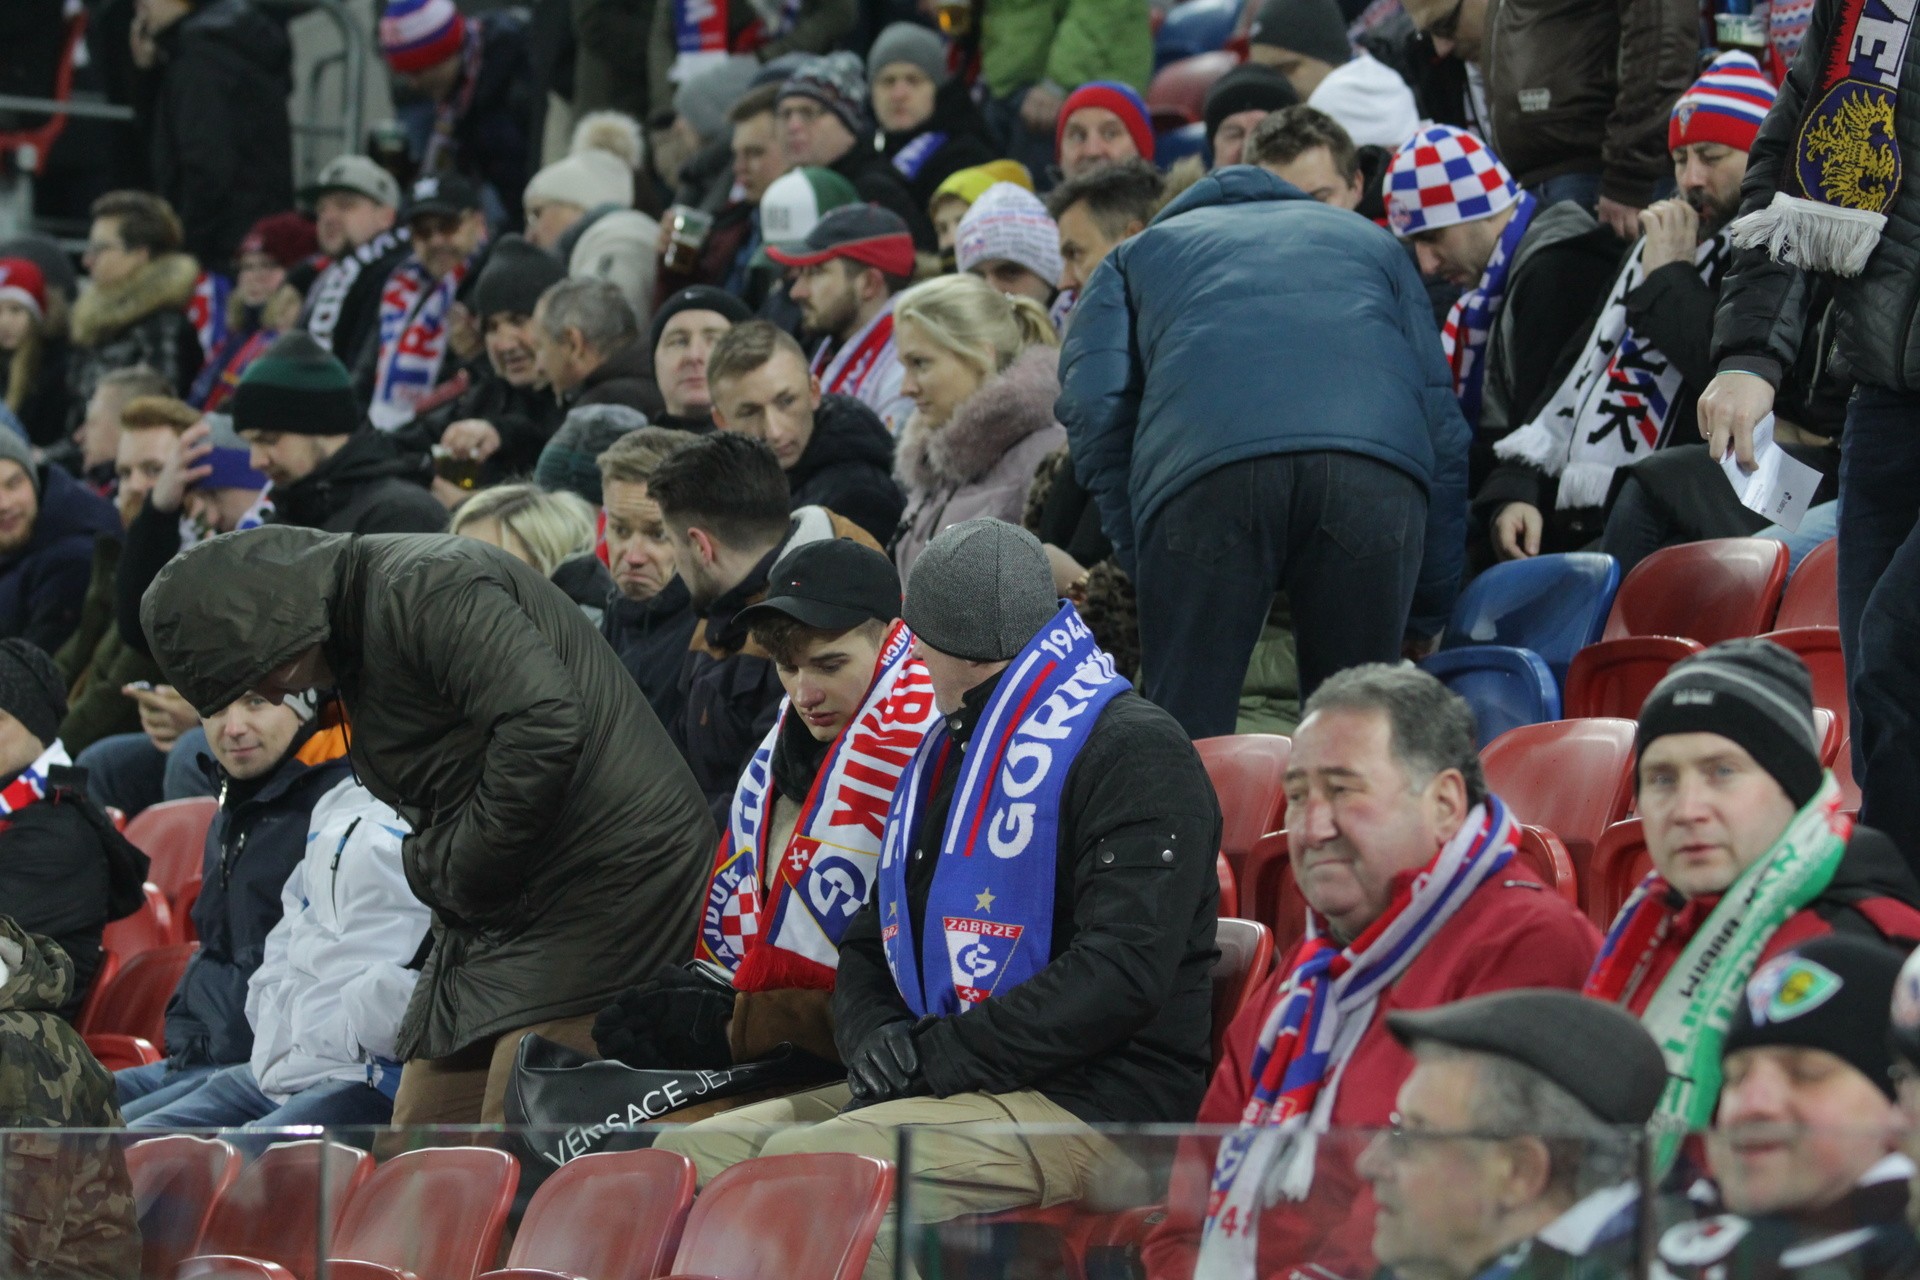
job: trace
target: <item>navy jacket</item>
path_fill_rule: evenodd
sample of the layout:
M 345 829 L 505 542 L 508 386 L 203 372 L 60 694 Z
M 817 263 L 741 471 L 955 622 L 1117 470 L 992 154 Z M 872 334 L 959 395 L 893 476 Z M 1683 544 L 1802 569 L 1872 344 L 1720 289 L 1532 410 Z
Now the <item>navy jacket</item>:
M 1253 166 L 1231 166 L 1210 174 L 1171 203 L 1145 231 L 1115 249 L 1095 273 L 1075 311 L 1064 346 L 1056 416 L 1068 432 L 1076 476 L 1097 499 L 1103 524 L 1123 567 L 1132 572 L 1138 536 L 1168 499 L 1208 472 L 1234 462 L 1270 455 L 1331 451 L 1357 453 L 1402 469 L 1429 491 L 1425 553 L 1410 631 L 1437 632 L 1457 592 L 1464 561 L 1470 432 L 1457 406 L 1424 287 L 1407 254 L 1391 235 L 1357 214 L 1315 202 L 1285 181 Z
M 82 485 L 62 468 L 44 465 L 39 468 L 41 487 L 38 514 L 28 541 L 19 551 L 0 560 L 0 637 L 27 639 L 50 654 L 60 648 L 76 629 L 89 586 L 95 536 L 102 533 L 118 538 L 122 532 L 115 506 Z

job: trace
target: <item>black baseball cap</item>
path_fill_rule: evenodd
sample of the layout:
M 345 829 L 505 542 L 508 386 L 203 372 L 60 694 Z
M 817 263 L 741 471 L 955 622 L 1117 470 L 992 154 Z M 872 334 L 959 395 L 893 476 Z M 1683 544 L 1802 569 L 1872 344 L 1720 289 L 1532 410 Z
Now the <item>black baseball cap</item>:
M 870 620 L 886 622 L 900 616 L 901 584 L 892 562 L 883 554 L 849 539 L 833 538 L 806 543 L 785 553 L 770 571 L 767 597 L 742 612 L 742 620 L 748 626 L 767 614 L 782 614 L 821 631 L 843 632 Z
M 457 174 L 440 174 L 419 178 L 409 192 L 401 220 L 408 221 L 425 214 L 442 214 L 456 217 L 482 208 L 480 193 L 472 183 Z

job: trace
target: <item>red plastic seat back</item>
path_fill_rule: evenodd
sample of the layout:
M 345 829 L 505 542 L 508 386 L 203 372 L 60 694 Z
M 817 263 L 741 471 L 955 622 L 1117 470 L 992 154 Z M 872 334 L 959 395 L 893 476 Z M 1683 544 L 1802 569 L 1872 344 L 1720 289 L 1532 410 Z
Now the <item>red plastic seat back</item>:
M 1705 647 L 1699 641 L 1671 636 L 1636 636 L 1598 642 L 1579 651 L 1570 665 L 1565 687 L 1564 712 L 1567 719 L 1610 717 L 1636 720 L 1647 696 L 1675 663 Z
M 329 1244 L 351 1195 L 374 1174 L 374 1160 L 370 1154 L 339 1143 L 307 1140 L 276 1143 L 250 1164 L 214 1205 L 198 1251 L 203 1254 L 237 1255 L 281 1264 L 301 1280 L 314 1274 L 324 1238 Z M 325 1233 L 319 1231 L 324 1213 Z
M 1784 544 L 1759 538 L 1729 538 L 1683 544 L 1654 552 L 1628 573 L 1615 598 L 1602 640 L 1639 636 L 1682 636 L 1707 645 L 1728 639 L 1758 635 L 1771 626 L 1786 582 L 1789 553 Z
M 1516 860 L 1528 867 L 1548 886 L 1576 908 L 1581 904 L 1578 877 L 1566 847 L 1552 832 L 1536 826 L 1522 824 L 1519 828 L 1516 844 Z
M 695 1201 L 674 1264 L 675 1274 L 723 1277 L 727 1280 L 858 1280 L 894 1190 L 894 1167 L 890 1162 L 853 1154 L 824 1153 L 765 1156 L 737 1163 L 712 1179 Z
M 1269 975 L 1274 959 L 1273 936 L 1265 925 L 1247 919 L 1221 917 L 1216 925 L 1216 943 L 1222 954 L 1213 969 L 1213 1060 L 1216 1064 L 1222 1059 L 1224 1038 L 1229 1027 L 1250 996 Z
M 147 854 L 150 860 L 149 878 L 173 902 L 186 883 L 202 878 L 207 833 L 218 810 L 218 801 L 210 797 L 197 797 L 155 804 L 130 820 L 125 833 L 128 840 Z
M 83 1013 L 79 1030 L 83 1032 L 116 1032 L 141 1037 L 161 1046 L 164 1042 L 164 1019 L 166 1004 L 177 987 L 197 944 L 176 944 L 148 950 L 127 960 L 94 1000 L 90 1000 Z
M 1563 843 L 1577 875 L 1591 863 L 1593 847 L 1608 826 L 1627 817 L 1634 802 L 1635 721 L 1623 718 L 1590 718 L 1519 727 L 1499 736 L 1480 753 L 1488 788 L 1506 803 L 1516 822 L 1548 830 Z
M 1308 907 L 1292 875 L 1287 834 L 1283 831 L 1263 837 L 1249 856 L 1241 885 L 1242 912 L 1267 926 L 1273 935 L 1274 953 L 1278 957 L 1287 955 L 1304 935 Z
M 1814 705 L 1832 710 L 1844 735 L 1850 724 L 1846 667 L 1837 626 L 1822 625 L 1788 628 L 1770 632 L 1764 637 L 1796 654 L 1808 668 L 1812 680 Z
M 519 1178 L 519 1165 L 508 1152 L 482 1147 L 449 1147 L 412 1150 L 383 1163 L 349 1200 L 328 1252 L 329 1257 L 356 1260 L 412 1272 L 424 1280 L 470 1280 L 493 1263 Z
M 164 893 L 154 884 L 149 882 L 144 885 L 144 900 L 140 908 L 130 915 L 107 924 L 102 933 L 102 949 L 120 957 L 123 962 L 135 955 L 174 944 L 177 940 L 170 907 Z
M 1774 627 L 1781 630 L 1808 627 L 1838 627 L 1837 572 L 1837 539 L 1829 539 L 1807 554 L 1793 571 L 1784 592 Z
M 1182 58 L 1163 67 L 1152 77 L 1145 100 L 1157 126 L 1192 123 L 1203 119 L 1205 100 L 1213 84 L 1239 63 L 1238 57 L 1226 51 L 1213 51 Z
M 1616 824 L 1605 833 L 1596 848 L 1588 894 L 1588 916 L 1603 929 L 1609 925 L 1632 891 L 1652 868 L 1640 819 L 1632 818 Z
M 1836 715 L 1824 707 L 1816 706 L 1813 712 L 1815 735 L 1820 744 L 1819 756 L 1822 767 L 1832 767 L 1845 736 Z
M 241 1156 L 225 1141 L 181 1135 L 167 1135 L 130 1143 L 124 1154 L 136 1204 L 142 1238 L 143 1276 L 171 1277 L 182 1259 L 196 1252 L 216 1200 L 230 1187 L 240 1171 Z
M 1283 828 L 1286 806 L 1284 779 L 1291 748 L 1290 739 L 1280 735 L 1252 734 L 1201 739 L 1194 744 L 1216 793 L 1223 816 L 1221 850 L 1244 884 L 1244 863 L 1258 839 Z
M 1239 899 L 1237 876 L 1232 865 L 1223 853 L 1216 857 L 1216 871 L 1218 890 L 1217 914 L 1224 916 L 1237 912 Z
M 588 1154 L 567 1162 L 540 1187 L 526 1210 L 509 1256 L 508 1267 L 566 1273 L 601 1280 L 648 1280 L 664 1273 L 674 1258 L 695 1193 L 696 1172 L 688 1159 L 659 1149 Z
M 151 1042 L 143 1038 L 108 1032 L 86 1033 L 83 1038 L 88 1049 L 102 1066 L 111 1071 L 152 1064 L 163 1060 L 163 1056 Z
M 1854 776 L 1853 767 L 1853 750 L 1851 740 L 1849 736 L 1843 738 L 1831 767 L 1842 790 L 1842 808 L 1857 812 L 1861 804 L 1862 794 Z

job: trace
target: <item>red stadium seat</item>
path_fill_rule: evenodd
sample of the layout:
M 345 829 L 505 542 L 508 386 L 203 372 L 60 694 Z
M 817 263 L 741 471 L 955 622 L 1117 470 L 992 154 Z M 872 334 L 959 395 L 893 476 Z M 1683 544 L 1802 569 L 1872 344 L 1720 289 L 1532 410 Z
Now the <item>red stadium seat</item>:
M 1238 910 L 1238 893 L 1237 878 L 1231 863 L 1221 854 L 1216 856 L 1216 872 L 1218 884 L 1218 913 L 1222 915 L 1230 915 Z
M 1216 1064 L 1221 1060 L 1225 1033 L 1250 996 L 1269 975 L 1274 961 L 1272 932 L 1264 925 L 1251 920 L 1223 917 L 1216 924 L 1216 943 L 1222 953 L 1213 970 L 1213 1059 Z
M 1516 858 L 1529 866 L 1546 885 L 1558 893 L 1572 906 L 1579 907 L 1580 890 L 1574 866 L 1566 847 L 1552 832 L 1539 827 L 1524 824 L 1519 827 L 1516 848 Z
M 1161 130 L 1203 120 L 1205 99 L 1213 84 L 1238 64 L 1240 58 L 1226 51 L 1211 51 L 1180 59 L 1165 66 L 1153 76 L 1145 99 L 1156 129 Z
M 1819 753 L 1822 767 L 1832 767 L 1845 740 L 1845 736 L 1837 716 L 1824 707 L 1816 706 L 1813 713 L 1816 736 L 1820 744 Z
M 1849 727 L 1848 689 L 1845 665 L 1838 627 L 1824 625 L 1786 628 L 1767 633 L 1764 638 L 1778 644 L 1796 654 L 1808 668 L 1812 678 L 1814 705 L 1832 710 L 1844 735 Z
M 1853 774 L 1853 751 L 1850 736 L 1843 739 L 1831 765 L 1843 794 L 1842 808 L 1858 813 L 1861 804 L 1862 794 Z
M 826 1153 L 765 1156 L 737 1163 L 712 1179 L 695 1201 L 673 1266 L 676 1277 L 722 1277 L 726 1280 L 858 1280 L 894 1191 L 894 1166 L 888 1161 L 848 1154 Z
M 179 893 L 189 882 L 201 879 L 207 834 L 218 809 L 218 801 L 210 797 L 198 797 L 155 804 L 129 821 L 125 834 L 130 842 L 147 854 L 151 862 L 149 877 L 177 906 Z
M 122 810 L 108 805 L 104 809 L 116 831 L 124 833 L 128 824 L 128 815 Z
M 224 1141 L 181 1135 L 167 1135 L 131 1143 L 125 1150 L 125 1160 L 137 1208 L 142 1241 L 142 1272 L 145 1277 L 170 1278 L 181 1260 L 196 1252 L 216 1200 L 229 1188 L 239 1174 L 242 1160 L 237 1150 Z
M 370 1154 L 339 1143 L 306 1140 L 276 1143 L 254 1160 L 216 1202 L 200 1242 L 201 1255 L 184 1261 L 180 1273 L 210 1276 L 223 1270 L 222 1262 L 234 1257 L 277 1264 L 299 1280 L 306 1280 L 315 1273 L 323 1238 L 330 1241 L 352 1194 L 373 1176 L 375 1162 Z M 319 1231 L 324 1214 L 325 1236 Z
M 496 1256 L 519 1177 L 519 1165 L 508 1152 L 482 1147 L 442 1147 L 412 1150 L 383 1163 L 349 1200 L 329 1250 L 326 1273 L 330 1280 L 401 1280 L 408 1272 L 424 1280 L 473 1280 Z
M 1647 696 L 1675 663 L 1705 647 L 1695 640 L 1671 636 L 1643 636 L 1604 641 L 1578 651 L 1568 670 L 1563 707 L 1567 719 L 1610 717 L 1636 720 Z
M 125 962 L 96 1000 L 89 1000 L 77 1028 L 81 1033 L 117 1032 L 146 1039 L 157 1045 L 164 1043 L 164 1013 L 168 1002 L 197 946 L 193 944 L 175 944 L 146 951 Z
M 487 1273 L 481 1280 L 526 1280 L 533 1275 L 564 1274 L 602 1280 L 649 1280 L 665 1272 L 675 1256 L 695 1193 L 696 1172 L 687 1158 L 658 1149 L 585 1154 L 563 1165 L 535 1193 L 522 1220 L 505 1269 Z
M 173 922 L 178 941 L 185 942 L 198 941 L 192 913 L 201 892 L 202 880 L 197 876 L 185 885 L 173 899 Z
M 163 1060 L 163 1056 L 151 1042 L 143 1038 L 115 1033 L 97 1032 L 83 1035 L 84 1041 L 96 1060 L 110 1072 L 136 1066 L 149 1065 Z
M 1292 951 L 1305 933 L 1307 905 L 1293 878 L 1289 857 L 1287 834 L 1282 831 L 1263 837 L 1248 858 L 1241 893 L 1242 912 L 1268 926 L 1272 933 L 1276 957 L 1284 957 Z
M 119 957 L 122 963 L 136 955 L 177 943 L 170 905 L 164 893 L 151 881 L 144 885 L 144 903 L 129 916 L 106 924 L 102 936 L 102 949 Z
M 1596 842 L 1608 826 L 1629 816 L 1634 801 L 1635 721 L 1623 717 L 1558 721 L 1513 729 L 1493 741 L 1480 753 L 1488 788 L 1506 803 L 1517 822 L 1547 830 L 1563 843 L 1577 878 L 1583 880 Z
M 1708 645 L 1724 640 L 1758 635 L 1772 625 L 1786 581 L 1789 553 L 1783 543 L 1757 538 L 1728 538 L 1689 543 L 1661 549 L 1644 559 L 1626 576 L 1615 598 L 1601 642 L 1631 637 L 1683 636 Z
M 1238 883 L 1245 883 L 1245 863 L 1258 839 L 1283 827 L 1286 804 L 1284 776 L 1291 749 L 1290 739 L 1278 735 L 1254 734 L 1213 737 L 1194 743 L 1218 797 L 1223 817 L 1221 851 L 1233 868 Z
M 1595 851 L 1588 892 L 1588 913 L 1590 918 L 1603 929 L 1610 923 L 1633 890 L 1653 867 L 1645 844 L 1641 820 L 1633 818 L 1616 824 L 1604 834 Z
M 1774 627 L 1781 630 L 1808 627 L 1838 627 L 1837 575 L 1837 539 L 1828 539 L 1808 553 L 1791 575 L 1784 592 Z

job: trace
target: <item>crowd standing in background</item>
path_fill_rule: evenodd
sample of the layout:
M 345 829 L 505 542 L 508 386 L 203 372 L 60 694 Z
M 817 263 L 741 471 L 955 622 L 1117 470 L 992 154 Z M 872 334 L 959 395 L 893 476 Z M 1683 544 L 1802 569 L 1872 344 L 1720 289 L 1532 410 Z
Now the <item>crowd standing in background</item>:
M 1373 0 L 788 0 L 555 0 L 469 12 L 454 0 L 380 0 L 377 34 L 397 117 L 294 182 L 293 49 L 280 9 L 250 0 L 99 0 L 87 44 L 134 108 L 140 176 L 89 192 L 83 249 L 28 235 L 0 247 L 0 1127 L 501 1124 L 529 1054 L 704 1074 L 751 1066 L 770 1087 L 672 1116 L 701 1183 L 763 1152 L 917 1153 L 913 1212 L 931 1223 L 1111 1193 L 1118 1125 L 1188 1124 L 1137 1257 L 1145 1276 L 1491 1279 L 1580 1275 L 1920 1277 L 1908 1131 L 1920 1114 L 1920 815 L 1920 52 L 1909 14 L 1877 0 Z M 1621 574 L 1687 543 L 1756 535 L 1827 567 L 1844 674 L 1761 636 L 1668 653 L 1617 715 L 1645 872 L 1609 912 L 1568 891 L 1483 762 L 1492 705 L 1454 687 L 1445 652 L 1492 639 L 1462 595 L 1609 558 Z M 70 1026 L 118 966 L 102 931 L 144 907 L 149 864 L 115 820 L 190 795 L 215 812 L 159 1061 L 106 1074 Z M 1214 1026 L 1220 920 L 1272 907 L 1220 875 L 1223 811 L 1196 741 L 1287 733 L 1281 947 L 1231 1020 Z M 118 1149 L 79 1143 L 61 1157 L 62 1225 L 26 1226 L 21 1161 L 0 1163 L 0 1272 L 116 1274 L 139 1237 Z M 1746 507 L 1722 471 L 1777 450 L 1800 469 L 1804 516 Z M 1203 6 L 1233 19 L 1207 51 L 1173 47 Z M 866 1274 L 894 1274 L 891 1218 Z

